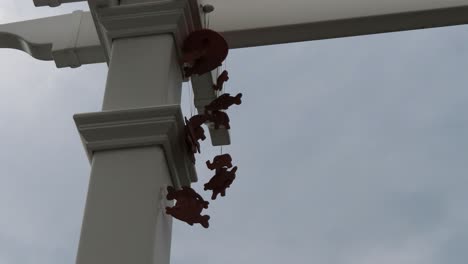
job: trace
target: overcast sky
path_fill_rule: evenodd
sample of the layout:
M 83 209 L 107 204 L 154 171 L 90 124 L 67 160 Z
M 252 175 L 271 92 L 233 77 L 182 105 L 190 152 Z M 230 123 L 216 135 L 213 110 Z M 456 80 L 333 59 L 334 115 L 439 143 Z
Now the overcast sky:
M 226 64 L 230 74 L 227 92 L 244 94 L 242 106 L 230 108 L 232 145 L 222 150 L 231 154 L 239 168 L 237 178 L 225 197 L 210 206 L 211 226 L 207 229 L 174 221 L 172 264 L 305 263 L 344 264 L 464 264 L 468 258 L 468 194 L 466 190 L 468 183 L 468 26 L 446 28 L 244 49 L 231 51 Z M 75 113 L 99 111 L 102 101 L 107 68 L 104 64 L 83 66 L 77 69 L 56 69 L 53 62 L 38 61 L 17 50 L 0 50 L 0 264 L 62 264 L 75 262 L 90 169 L 72 118 Z M 0 24 L 84 9 L 85 5 L 71 4 L 58 8 L 34 8 L 32 1 L 2 0 L 0 7 Z M 203 153 L 197 160 L 207 160 L 221 151 L 205 142 L 202 147 Z M 201 164 L 197 168 L 200 181 L 193 186 L 199 191 L 211 175 Z M 185 112 L 190 106 L 185 95 L 183 101 Z

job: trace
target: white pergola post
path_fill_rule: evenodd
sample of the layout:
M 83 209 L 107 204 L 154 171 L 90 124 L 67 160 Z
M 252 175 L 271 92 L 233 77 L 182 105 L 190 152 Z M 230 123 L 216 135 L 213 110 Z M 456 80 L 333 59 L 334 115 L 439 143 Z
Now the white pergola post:
M 169 185 L 176 186 L 187 185 L 196 180 L 194 165 L 190 162 L 184 144 L 183 130 L 184 124 L 180 106 L 182 82 L 183 78 L 179 57 L 180 42 L 174 32 L 190 32 L 180 26 L 186 24 L 186 11 L 191 1 L 177 0 L 173 6 L 161 5 L 166 9 L 171 8 L 178 13 L 171 22 L 171 30 L 162 30 L 144 33 L 125 28 L 129 23 L 119 23 L 118 19 L 110 31 L 103 30 L 106 40 L 111 43 L 109 69 L 102 112 L 75 115 L 76 123 L 91 162 L 91 174 L 76 264 L 168 264 L 170 260 L 171 230 L 172 221 L 170 216 L 165 214 L 166 199 L 164 190 Z M 144 3 L 138 11 L 134 9 L 138 5 L 133 5 L 131 11 L 134 18 L 146 15 Z M 119 12 L 119 16 L 128 17 L 124 6 Z M 118 30 L 121 34 L 109 35 L 112 30 Z M 157 6 L 153 6 L 153 10 L 157 11 Z

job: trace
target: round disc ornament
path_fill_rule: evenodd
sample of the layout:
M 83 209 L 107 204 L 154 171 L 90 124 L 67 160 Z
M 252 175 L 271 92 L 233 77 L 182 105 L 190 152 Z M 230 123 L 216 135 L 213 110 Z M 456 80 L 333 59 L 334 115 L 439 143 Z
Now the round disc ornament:
M 200 75 L 211 71 L 222 65 L 222 63 L 227 57 L 229 48 L 225 39 L 218 33 L 212 30 L 206 29 L 195 31 L 189 35 L 185 41 L 182 49 L 183 53 L 183 62 L 191 66 L 185 68 L 186 77 L 188 77 L 194 74 Z

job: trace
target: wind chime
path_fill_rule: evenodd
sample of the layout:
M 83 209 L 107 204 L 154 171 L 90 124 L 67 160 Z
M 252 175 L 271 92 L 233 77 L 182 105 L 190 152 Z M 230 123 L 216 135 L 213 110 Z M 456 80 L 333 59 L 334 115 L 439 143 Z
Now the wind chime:
M 218 33 L 209 29 L 203 29 L 192 32 L 185 41 L 182 49 L 183 53 L 182 63 L 184 64 L 184 73 L 187 78 L 195 74 L 200 75 L 210 72 L 222 65 L 228 54 L 229 47 L 225 39 Z M 241 105 L 242 93 L 232 96 L 228 93 L 224 93 L 205 106 L 205 113 L 194 115 L 189 119 L 185 118 L 185 141 L 189 156 L 195 165 L 195 153 L 200 153 L 200 147 L 199 140 L 205 140 L 206 138 L 202 124 L 209 122 L 213 123 L 215 129 L 221 128 L 230 129 L 230 120 L 228 114 L 224 111 L 233 105 Z M 210 216 L 201 214 L 203 210 L 208 208 L 209 203 L 205 199 L 189 186 L 183 186 L 181 190 L 177 190 L 169 185 L 167 197 L 168 200 L 176 200 L 175 207 L 166 207 L 166 213 L 174 217 L 191 225 L 195 223 L 200 223 L 203 227 L 208 228 Z M 232 157 L 228 154 L 222 154 L 213 158 L 213 162 L 207 161 L 205 165 L 216 174 L 203 186 L 205 191 L 209 190 L 212 191 L 211 199 L 215 200 L 219 193 L 223 198 L 226 194 L 226 190 L 233 182 L 236 176 L 237 166 L 233 167 L 232 162 Z M 228 71 L 224 70 L 217 78 L 216 82 L 213 86 L 213 91 L 222 91 L 224 83 L 229 80 Z M 214 9 L 210 7 L 211 11 Z

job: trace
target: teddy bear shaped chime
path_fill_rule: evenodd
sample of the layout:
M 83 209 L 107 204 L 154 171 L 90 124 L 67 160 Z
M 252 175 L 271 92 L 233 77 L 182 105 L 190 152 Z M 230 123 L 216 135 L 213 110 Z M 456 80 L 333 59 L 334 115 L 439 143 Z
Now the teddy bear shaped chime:
M 236 176 L 235 174 L 237 170 L 237 165 L 229 171 L 228 168 L 232 168 L 232 157 L 228 154 L 222 154 L 224 155 L 219 155 L 215 157 L 212 163 L 208 161 L 206 162 L 207 166 L 210 170 L 215 170 L 215 174 L 209 181 L 209 182 L 204 185 L 204 190 L 213 190 L 211 198 L 214 201 L 219 193 L 223 198 L 225 195 L 226 189 L 230 187 Z
M 167 188 L 168 193 L 166 198 L 169 200 L 175 200 L 177 201 L 174 207 L 166 207 L 166 213 L 172 215 L 173 217 L 192 225 L 195 223 L 200 223 L 203 227 L 208 228 L 210 216 L 206 215 L 201 215 L 202 210 L 208 208 L 209 202 L 205 201 L 201 195 L 191 188 L 186 186 L 182 187 L 182 190 L 175 190 L 173 187 L 169 186 Z
M 182 62 L 184 65 L 184 72 L 186 77 L 190 77 L 194 74 L 200 75 L 211 71 L 222 65 L 228 53 L 228 47 L 227 43 L 221 35 L 214 31 L 207 29 L 192 32 L 185 41 L 183 47 L 183 55 Z M 242 93 L 232 96 L 228 93 L 224 93 L 205 106 L 204 113 L 192 116 L 190 119 L 185 118 L 185 141 L 188 154 L 192 162 L 195 163 L 195 153 L 200 153 L 200 145 L 199 140 L 205 140 L 206 138 L 202 125 L 208 122 L 213 123 L 215 129 L 223 128 L 230 129 L 230 120 L 228 114 L 224 111 L 233 105 L 241 105 Z M 196 191 L 187 186 L 183 186 L 181 190 L 177 190 L 172 187 L 168 187 L 167 200 L 177 200 L 175 207 L 166 207 L 166 213 L 174 217 L 191 225 L 195 223 L 200 223 L 203 227 L 208 228 L 210 216 L 206 215 L 201 215 L 203 209 L 207 209 L 209 203 L 202 198 Z M 214 157 L 213 162 L 207 161 L 206 164 L 209 169 L 215 171 L 215 175 L 204 185 L 204 190 L 212 190 L 211 200 L 215 200 L 219 194 L 223 197 L 226 195 L 226 189 L 230 187 L 236 177 L 237 166 L 233 167 L 232 162 L 232 157 L 228 154 L 224 154 Z M 224 70 L 218 77 L 213 87 L 214 92 L 223 90 L 223 84 L 229 80 L 228 71 Z

